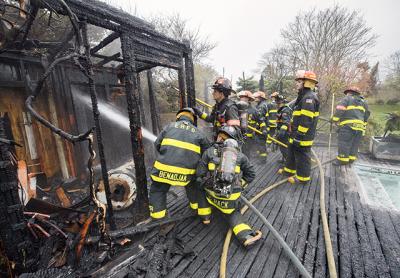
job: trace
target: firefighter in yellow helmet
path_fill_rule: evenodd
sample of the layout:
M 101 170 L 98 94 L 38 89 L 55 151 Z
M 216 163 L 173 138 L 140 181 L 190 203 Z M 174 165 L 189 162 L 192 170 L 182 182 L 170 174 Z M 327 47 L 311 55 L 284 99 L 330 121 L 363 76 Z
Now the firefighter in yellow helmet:
M 317 122 L 318 120 L 320 103 L 317 95 L 314 91 L 315 87 L 318 82 L 315 73 L 311 71 L 301 70 L 296 73 L 296 88 L 298 92 L 298 96 L 294 104 L 291 122 L 291 128 L 289 140 L 287 158 L 284 169 L 280 169 L 280 173 L 284 173 L 295 176 L 289 179 L 289 183 L 306 183 L 310 180 L 311 166 L 311 149 L 316 131 Z
M 253 131 L 248 128 L 248 126 L 256 126 L 256 109 L 250 104 L 255 100 L 251 91 L 245 91 L 238 92 L 237 96 L 240 100 L 236 103 L 239 109 L 240 120 L 240 124 L 243 136 L 243 141 L 242 150 L 245 155 L 250 159 L 254 156 L 255 150 L 254 146 L 255 141 L 254 140 L 255 136 Z
M 234 90 L 232 89 L 232 85 L 230 80 L 226 78 L 219 77 L 212 86 L 213 91 L 212 95 L 216 103 L 214 106 L 210 115 L 204 112 L 197 108 L 193 108 L 198 116 L 205 121 L 213 123 L 214 127 L 214 135 L 216 136 L 220 128 L 225 125 L 231 126 L 235 126 L 239 131 L 240 127 L 239 111 L 236 103 L 232 100 L 228 98 Z
M 346 96 L 340 101 L 336 107 L 336 111 L 332 119 L 336 123 L 339 125 L 338 136 L 338 151 L 337 160 L 332 164 L 337 165 L 345 165 L 353 162 L 357 159 L 358 147 L 366 128 L 366 124 L 370 114 L 367 103 L 361 95 L 359 87 L 351 86 L 345 89 L 344 93 Z
M 262 235 L 261 231 L 254 231 L 244 220 L 240 212 L 239 198 L 243 189 L 246 185 L 254 180 L 255 176 L 255 172 L 253 167 L 246 156 L 240 150 L 239 143 L 241 136 L 238 130 L 231 126 L 223 126 L 220 130 L 218 134 L 216 143 L 205 152 L 197 167 L 197 183 L 205 190 L 207 201 L 216 209 L 221 212 L 223 217 L 229 224 L 238 240 L 246 247 L 252 245 L 260 239 Z
M 204 134 L 199 131 L 196 125 L 197 117 L 192 108 L 185 108 L 177 112 L 176 118 L 176 122 L 170 124 L 161 131 L 154 144 L 157 152 L 157 156 L 150 176 L 152 181 L 149 194 L 150 212 L 151 219 L 163 219 L 166 215 L 166 196 L 170 186 L 180 186 L 185 188 L 190 207 L 202 218 L 204 224 L 208 224 L 211 209 L 204 195 L 195 184 L 196 167 L 204 151 L 209 147 L 210 143 Z

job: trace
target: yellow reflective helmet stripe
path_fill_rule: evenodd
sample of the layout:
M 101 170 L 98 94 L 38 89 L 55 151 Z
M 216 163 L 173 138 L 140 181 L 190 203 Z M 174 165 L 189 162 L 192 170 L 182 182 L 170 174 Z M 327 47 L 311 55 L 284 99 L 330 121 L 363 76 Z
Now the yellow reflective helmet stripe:
M 174 139 L 168 138 L 164 138 L 161 143 L 161 145 L 165 145 L 172 146 L 183 149 L 186 149 L 195 152 L 199 154 L 201 153 L 201 149 L 200 146 L 190 143 Z
M 252 230 L 250 226 L 246 224 L 242 223 L 240 224 L 239 224 L 233 227 L 233 229 L 232 229 L 235 235 L 236 235 L 243 231 L 248 230 Z
M 164 164 L 158 161 L 157 160 L 154 164 L 154 168 L 159 169 L 157 170 L 165 171 L 173 173 L 178 173 L 184 175 L 192 175 L 196 173 L 196 169 L 185 168 L 181 167 L 173 166 Z

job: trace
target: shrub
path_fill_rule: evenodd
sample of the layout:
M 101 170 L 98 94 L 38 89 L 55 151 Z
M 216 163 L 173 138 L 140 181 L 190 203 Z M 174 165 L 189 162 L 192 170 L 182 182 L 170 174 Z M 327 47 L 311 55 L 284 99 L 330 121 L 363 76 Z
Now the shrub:
M 383 105 L 384 104 L 384 100 L 380 99 L 378 99 L 377 101 L 376 99 L 376 104 Z
M 388 105 L 395 105 L 399 103 L 400 102 L 400 98 L 391 98 L 393 99 L 389 99 L 386 103 Z

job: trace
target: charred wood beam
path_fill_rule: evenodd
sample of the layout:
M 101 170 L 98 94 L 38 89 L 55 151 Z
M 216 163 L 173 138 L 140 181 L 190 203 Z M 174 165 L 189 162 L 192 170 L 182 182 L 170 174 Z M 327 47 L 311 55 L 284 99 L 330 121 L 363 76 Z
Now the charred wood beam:
M 22 42 L 21 45 L 24 46 L 24 44 L 30 31 L 37 14 L 39 9 L 37 8 L 39 7 L 35 6 L 33 8 L 30 16 L 27 23 L 26 22 L 26 27 L 24 31 L 23 37 L 21 41 Z
M 179 68 L 178 71 L 179 92 L 180 96 L 180 107 L 181 109 L 187 106 L 187 104 L 185 94 L 186 89 L 185 86 L 185 73 L 183 68 Z
M 118 51 L 118 56 L 114 57 L 113 56 L 117 55 L 115 54 L 111 56 L 109 56 L 98 54 L 93 54 L 90 56 L 94 57 L 99 58 L 106 60 L 106 59 L 110 60 L 108 62 L 112 61 L 121 62 L 122 64 L 123 60 L 122 58 L 119 58 L 120 54 Z M 114 58 L 112 59 L 109 58 Z
M 144 99 L 143 92 L 141 84 L 140 72 L 136 74 L 137 82 L 139 97 L 139 102 L 141 118 L 141 125 L 145 127 L 146 127 L 146 123 L 144 107 Z
M 102 176 L 104 184 L 105 191 L 107 204 L 107 211 L 108 221 L 112 230 L 116 229 L 115 223 L 113 217 L 113 209 L 111 201 L 111 193 L 109 184 L 108 173 L 104 150 L 104 147 L 102 139 L 102 131 L 100 123 L 100 113 L 98 108 L 97 95 L 95 87 L 94 78 L 94 74 L 92 66 L 90 60 L 90 46 L 87 33 L 87 25 L 85 22 L 82 27 L 82 32 L 84 44 L 87 63 L 87 74 L 89 86 L 88 85 L 91 98 L 93 118 L 95 125 L 95 130 L 100 161 L 101 167 Z
M 152 130 L 154 134 L 158 134 L 159 128 L 159 120 L 157 115 L 159 115 L 156 103 L 156 98 L 155 94 L 154 89 L 152 74 L 151 70 L 147 70 L 147 76 L 149 95 L 149 99 L 150 111 L 152 111 L 151 116 L 152 126 Z
M 185 45 L 173 39 L 167 37 L 157 32 L 152 25 L 145 21 L 104 3 L 99 1 L 93 0 L 79 1 L 81 0 L 66 0 L 65 2 L 69 5 L 72 11 L 80 18 L 88 17 L 87 18 L 88 23 L 97 25 L 101 27 L 115 31 L 130 31 L 137 30 L 157 39 L 170 43 L 173 46 L 184 49 Z M 47 0 L 45 2 L 61 14 L 65 14 L 65 13 L 58 0 Z M 122 30 L 117 27 L 120 25 L 124 25 L 127 29 Z M 46 8 L 45 4 L 40 3 L 42 8 Z M 110 25 L 109 22 L 113 22 L 118 23 Z
M 107 57 L 106 57 L 101 61 L 96 64 L 96 66 L 101 67 L 108 63 L 112 61 L 114 61 L 121 55 L 119 52 L 111 56 Z
M 112 239 L 116 239 L 122 237 L 132 236 L 136 234 L 141 233 L 147 232 L 153 229 L 154 228 L 166 225 L 172 223 L 184 220 L 188 218 L 196 216 L 191 212 L 190 213 L 184 214 L 180 214 L 176 216 L 164 219 L 161 220 L 154 223 L 145 224 L 141 225 L 133 226 L 128 227 L 113 231 L 110 232 L 109 235 Z M 86 239 L 86 244 L 92 244 L 96 243 L 100 240 L 101 236 L 91 236 Z
M 106 46 L 111 43 L 118 38 L 119 38 L 120 34 L 116 32 L 114 32 L 112 33 L 101 41 L 101 42 L 90 50 L 91 55 L 92 55 L 100 50 Z
M 184 55 L 185 61 L 185 72 L 186 76 L 187 96 L 187 104 L 190 108 L 196 105 L 195 97 L 196 99 L 195 90 L 194 69 L 192 55 L 192 51 L 190 50 Z
M 147 187 L 146 170 L 144 160 L 144 148 L 142 138 L 141 122 L 138 91 L 137 88 L 137 82 L 135 74 L 136 72 L 136 65 L 133 41 L 134 41 L 131 35 L 127 33 L 123 33 L 121 36 L 121 45 L 123 57 L 123 66 L 125 73 L 125 81 L 126 93 L 128 108 L 129 122 L 130 120 L 131 139 L 133 158 L 135 165 L 135 169 L 137 189 L 136 209 L 138 213 L 135 220 L 139 221 L 145 218 L 149 215 L 149 205 Z

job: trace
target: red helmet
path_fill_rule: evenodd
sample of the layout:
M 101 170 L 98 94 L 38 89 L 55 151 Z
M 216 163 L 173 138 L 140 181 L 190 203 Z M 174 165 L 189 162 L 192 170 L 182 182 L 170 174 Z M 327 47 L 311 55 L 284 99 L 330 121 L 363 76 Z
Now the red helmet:
M 344 91 L 345 95 L 348 92 L 352 92 L 358 94 L 362 93 L 361 92 L 360 88 L 356 86 L 348 86 Z
M 316 83 L 318 83 L 317 77 L 315 73 L 312 71 L 303 70 L 299 70 L 296 72 L 296 76 L 295 80 L 308 80 L 312 81 Z

